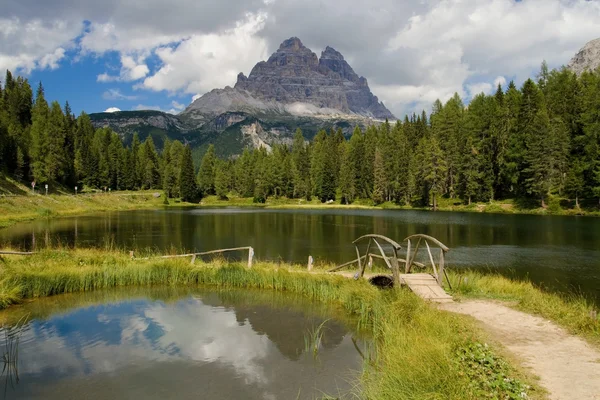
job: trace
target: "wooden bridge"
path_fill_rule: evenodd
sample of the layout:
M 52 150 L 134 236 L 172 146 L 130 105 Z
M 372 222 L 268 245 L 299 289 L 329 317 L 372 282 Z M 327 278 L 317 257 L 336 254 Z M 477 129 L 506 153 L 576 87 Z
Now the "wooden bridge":
M 356 279 L 364 278 L 375 284 L 382 286 L 397 286 L 405 285 L 416 294 L 426 300 L 437 302 L 452 302 L 452 297 L 446 293 L 442 286 L 442 282 L 445 277 L 450 288 L 450 282 L 445 269 L 445 255 L 450 249 L 438 240 L 430 236 L 421 234 L 412 235 L 403 240 L 407 243 L 405 255 L 402 246 L 393 240 L 384 236 L 375 234 L 368 234 L 360 237 L 353 242 L 355 246 L 357 258 L 327 271 Z M 391 274 L 377 273 L 365 273 L 367 266 L 372 271 L 373 259 L 379 259 L 384 261 Z M 427 259 L 425 263 L 416 261 L 419 249 L 427 248 Z M 358 264 L 358 271 L 354 274 L 350 272 L 341 272 L 339 271 L 354 264 Z M 412 273 L 413 269 L 425 269 L 431 266 L 431 273 Z M 361 255 L 359 246 L 367 242 L 365 253 Z M 438 249 L 437 265 L 432 249 Z M 413 241 L 417 242 L 413 249 Z M 372 253 L 373 248 L 376 252 Z

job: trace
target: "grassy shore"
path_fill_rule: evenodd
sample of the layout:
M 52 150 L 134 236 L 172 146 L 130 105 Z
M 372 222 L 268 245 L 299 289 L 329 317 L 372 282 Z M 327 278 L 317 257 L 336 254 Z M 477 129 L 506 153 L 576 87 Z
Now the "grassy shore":
M 45 195 L 37 195 L 6 197 L 0 197 L 0 228 L 9 226 L 19 222 L 49 217 L 81 215 L 95 212 L 143 209 L 153 209 L 163 207 L 163 198 L 156 198 L 153 191 L 146 191 L 142 192 L 122 192 L 106 194 L 105 193 L 72 195 L 59 194 Z
M 245 198 L 232 195 L 226 200 L 222 200 L 215 196 L 208 196 L 201 200 L 201 205 L 208 206 L 263 207 L 273 209 L 373 209 L 430 211 L 431 207 L 423 207 L 416 205 L 400 205 L 393 202 L 386 202 L 375 206 L 370 199 L 360 199 L 348 205 L 339 202 L 323 203 L 316 199 L 308 201 L 304 199 L 270 198 L 263 204 L 254 203 L 252 198 Z M 514 214 L 555 215 L 600 216 L 600 209 L 594 205 L 583 208 L 577 208 L 570 206 L 566 201 L 566 209 L 556 202 L 545 208 L 539 207 L 538 203 L 520 203 L 510 199 L 500 201 L 472 203 L 468 205 L 454 199 L 441 198 L 438 202 L 438 211 L 467 212 Z
M 309 273 L 299 267 L 259 263 L 251 269 L 221 261 L 191 265 L 188 259 L 163 259 L 133 260 L 119 252 L 95 250 L 46 250 L 31 257 L 6 256 L 1 260 L 0 307 L 7 307 L 36 297 L 130 286 L 176 286 L 199 285 L 223 288 L 250 288 L 299 294 L 312 300 L 332 304 L 355 318 L 361 329 L 366 329 L 372 336 L 376 350 L 376 359 L 365 363 L 358 396 L 369 399 L 477 399 L 490 396 L 494 398 L 519 398 L 521 392 L 528 391 L 531 399 L 542 395 L 522 383 L 528 379 L 485 344 L 486 338 L 467 318 L 438 310 L 428 305 L 407 290 L 381 291 L 363 281 L 355 281 L 337 276 Z

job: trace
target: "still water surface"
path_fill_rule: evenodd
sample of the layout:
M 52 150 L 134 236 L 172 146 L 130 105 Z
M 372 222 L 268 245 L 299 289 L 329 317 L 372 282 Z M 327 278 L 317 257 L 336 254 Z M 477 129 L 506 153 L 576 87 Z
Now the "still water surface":
M 59 242 L 64 245 L 85 247 L 96 246 L 103 247 L 108 241 L 124 249 L 154 248 L 161 250 L 172 248 L 201 251 L 238 246 L 253 246 L 257 259 L 305 263 L 310 254 L 318 261 L 343 262 L 351 260 L 354 256 L 352 241 L 363 234 L 376 233 L 390 237 L 399 242 L 411 234 L 422 233 L 434 236 L 451 248 L 446 260 L 450 268 L 472 267 L 496 270 L 506 274 L 529 278 L 550 288 L 571 292 L 581 292 L 600 302 L 600 218 L 465 213 L 377 210 L 275 210 L 228 208 L 204 209 L 170 209 L 155 211 L 132 211 L 71 218 L 43 220 L 20 224 L 0 231 L 0 243 L 8 242 L 17 247 L 26 248 Z
M 0 312 L 0 324 L 9 326 L 28 314 L 30 320 L 23 328 L 18 346 L 18 370 L 4 371 L 0 380 L 1 396 L 8 399 L 168 399 L 318 399 L 325 393 L 335 396 L 350 392 L 362 365 L 362 359 L 354 344 L 365 354 L 369 345 L 348 329 L 352 323 L 332 310 L 304 299 L 270 292 L 155 289 L 136 288 L 124 290 L 54 296 Z M 305 337 L 325 320 L 322 342 L 316 357 L 305 346 Z M 0 332 L 0 351 L 6 352 L 8 345 L 3 328 Z M 340 319 L 330 317 L 337 314 Z

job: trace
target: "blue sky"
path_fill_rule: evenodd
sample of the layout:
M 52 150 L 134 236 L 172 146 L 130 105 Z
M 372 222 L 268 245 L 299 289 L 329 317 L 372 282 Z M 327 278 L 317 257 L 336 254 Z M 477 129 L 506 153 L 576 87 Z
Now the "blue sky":
M 237 74 L 242 71 L 247 75 L 256 63 L 267 58 L 288 37 L 297 36 L 318 55 L 328 45 L 341 52 L 359 75 L 366 76 L 372 91 L 399 118 L 406 112 L 429 110 L 436 98 L 446 102 L 456 91 L 466 100 L 481 92 L 492 93 L 496 85 L 513 79 L 519 84 L 536 73 L 543 59 L 552 67 L 562 67 L 587 42 L 600 36 L 600 1 L 572 0 L 373 0 L 368 3 L 358 0 L 227 0 L 145 0 L 141 8 L 139 0 L 3 0 L 3 14 L 0 18 L 0 70 L 9 69 L 30 79 L 33 85 L 42 80 L 49 99 L 68 100 L 74 111 L 100 112 L 115 106 L 122 110 L 149 108 L 178 113 L 197 96 L 213 89 L 235 84 Z
M 99 57 L 93 56 L 78 57 L 74 52 L 68 54 L 56 69 L 33 70 L 26 76 L 35 89 L 41 80 L 44 87 L 47 99 L 59 101 L 62 106 L 68 100 L 73 111 L 78 116 L 82 110 L 88 113 L 102 112 L 111 107 L 116 107 L 122 110 L 147 109 L 160 109 L 164 111 L 178 112 L 182 110 L 181 105 L 186 106 L 192 101 L 192 95 L 183 93 L 176 94 L 135 89 L 130 82 L 98 82 L 97 77 L 108 70 L 119 69 L 119 54 L 115 52 L 108 52 Z M 175 108 L 173 102 L 180 105 Z

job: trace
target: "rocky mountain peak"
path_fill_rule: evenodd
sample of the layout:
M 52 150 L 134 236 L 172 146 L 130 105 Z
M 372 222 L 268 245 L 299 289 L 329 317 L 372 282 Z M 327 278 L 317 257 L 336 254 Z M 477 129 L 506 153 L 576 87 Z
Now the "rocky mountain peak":
M 327 46 L 321 55 L 321 60 L 324 59 L 338 60 L 343 61 L 344 59 L 343 55 L 339 52 L 333 48 L 329 46 Z
M 225 112 L 241 111 L 251 113 L 252 109 L 259 113 L 288 113 L 294 115 L 350 115 L 380 119 L 394 119 L 393 115 L 371 92 L 365 78 L 358 76 L 340 53 L 328 45 L 319 57 L 302 43 L 298 37 L 291 37 L 281 43 L 278 49 L 267 60 L 257 63 L 247 77 L 242 73 L 239 74 L 234 89 L 205 94 L 189 106 L 182 114 L 203 116 Z
M 279 51 L 287 51 L 285 50 L 294 51 L 299 51 L 300 49 L 304 49 L 306 48 L 302 43 L 300 39 L 296 37 L 292 37 L 280 43 Z
M 600 38 L 588 42 L 574 57 L 573 57 L 567 67 L 578 75 L 582 73 L 586 70 L 595 70 L 600 67 Z

